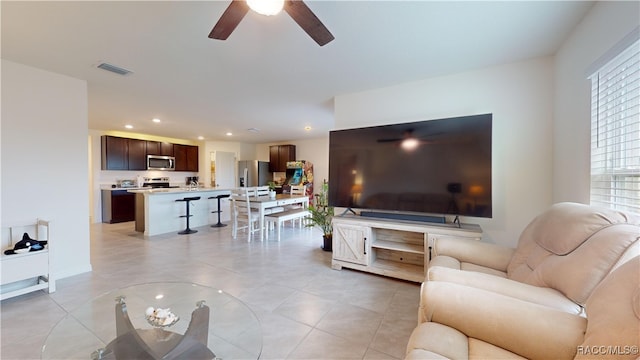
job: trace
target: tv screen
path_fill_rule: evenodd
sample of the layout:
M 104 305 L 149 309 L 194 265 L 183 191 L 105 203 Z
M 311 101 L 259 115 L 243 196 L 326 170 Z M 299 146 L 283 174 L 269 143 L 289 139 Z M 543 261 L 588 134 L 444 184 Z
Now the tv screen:
M 329 170 L 329 205 L 336 207 L 444 215 L 448 214 L 491 218 L 492 214 L 492 114 L 477 115 L 334 131 L 330 131 Z

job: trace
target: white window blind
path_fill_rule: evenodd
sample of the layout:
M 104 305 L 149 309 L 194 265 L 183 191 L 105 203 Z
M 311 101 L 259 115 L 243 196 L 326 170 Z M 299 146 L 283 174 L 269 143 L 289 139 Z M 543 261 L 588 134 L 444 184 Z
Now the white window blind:
M 591 204 L 601 206 L 640 213 L 640 40 L 638 40 L 593 74 L 590 78 L 592 82 L 591 109 Z

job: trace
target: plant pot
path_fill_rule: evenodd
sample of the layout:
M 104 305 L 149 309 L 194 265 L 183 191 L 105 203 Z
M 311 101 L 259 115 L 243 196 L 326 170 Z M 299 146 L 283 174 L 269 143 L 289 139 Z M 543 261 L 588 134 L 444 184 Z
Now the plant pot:
M 322 249 L 325 251 L 332 251 L 332 235 L 323 235 L 323 244 Z
M 275 199 L 276 197 L 276 191 L 274 190 L 269 190 L 269 195 L 270 199 Z

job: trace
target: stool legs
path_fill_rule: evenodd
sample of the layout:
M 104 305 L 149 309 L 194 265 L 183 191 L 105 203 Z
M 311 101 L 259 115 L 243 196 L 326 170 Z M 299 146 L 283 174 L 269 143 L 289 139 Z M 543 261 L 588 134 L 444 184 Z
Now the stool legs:
M 201 198 L 199 197 L 192 197 L 194 198 L 189 198 L 179 199 L 175 201 L 181 201 L 185 202 L 186 206 L 186 215 L 179 216 L 181 217 L 185 217 L 186 219 L 186 226 L 185 230 L 178 232 L 178 234 L 183 235 L 188 234 L 192 234 L 197 232 L 197 230 L 190 229 L 190 217 L 192 216 L 190 213 L 190 201 L 194 200 L 198 200 Z
M 223 227 L 227 226 L 227 224 L 221 223 L 221 211 L 222 213 L 221 206 L 221 199 L 229 197 L 231 195 L 225 194 L 224 195 L 220 195 L 213 197 L 209 197 L 209 199 L 217 199 L 217 211 L 212 211 L 216 213 L 217 213 L 217 223 L 210 226 L 213 227 Z

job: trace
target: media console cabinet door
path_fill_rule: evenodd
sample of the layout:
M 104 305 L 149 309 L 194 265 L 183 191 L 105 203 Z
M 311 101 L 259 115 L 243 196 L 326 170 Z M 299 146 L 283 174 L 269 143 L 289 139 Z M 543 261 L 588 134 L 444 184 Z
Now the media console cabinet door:
M 334 224 L 333 239 L 333 259 L 358 264 L 365 265 L 369 265 L 370 241 L 371 228 L 363 226 L 342 224 Z

